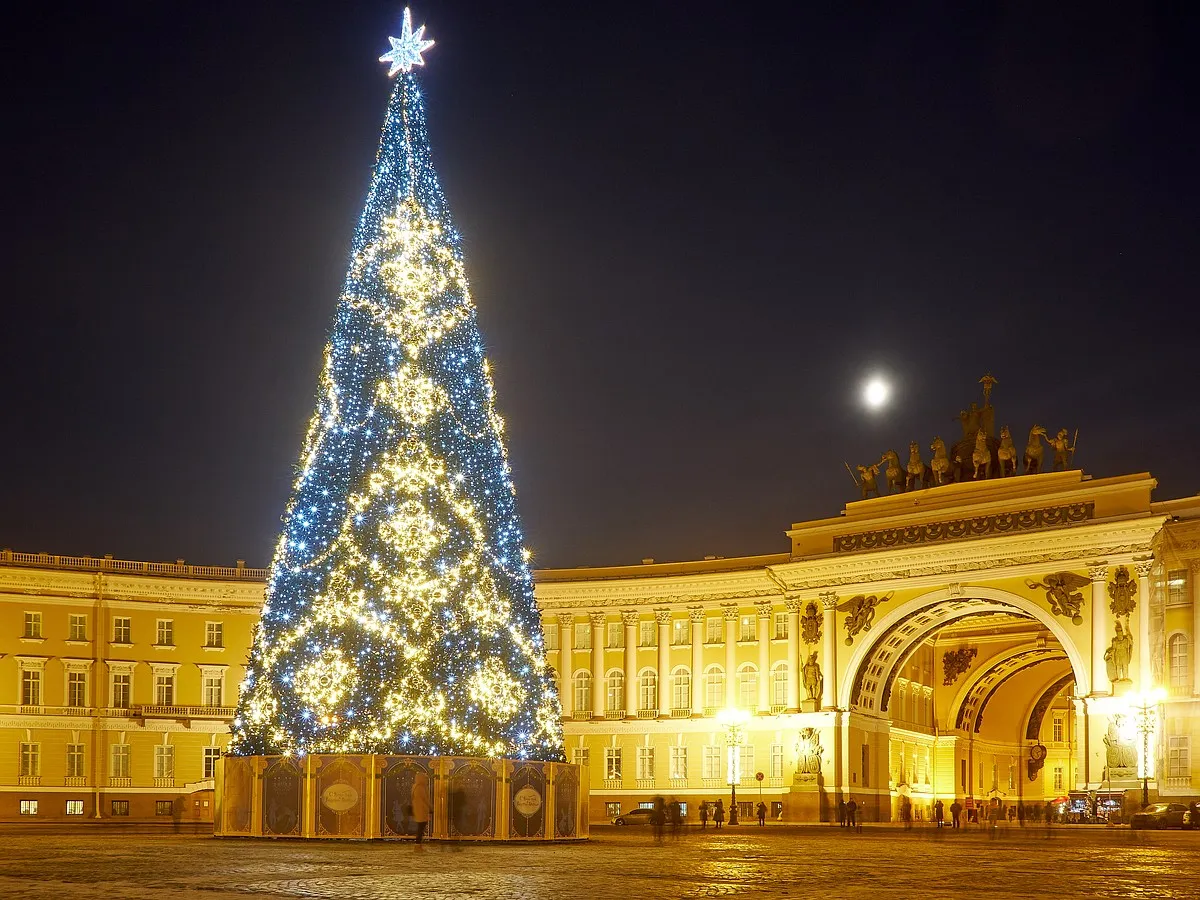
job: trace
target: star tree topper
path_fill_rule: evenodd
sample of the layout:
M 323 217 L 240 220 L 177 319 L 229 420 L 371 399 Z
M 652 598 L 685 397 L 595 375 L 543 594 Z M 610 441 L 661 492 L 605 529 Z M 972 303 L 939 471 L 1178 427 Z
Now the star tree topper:
M 420 26 L 414 33 L 412 28 L 411 11 L 407 6 L 403 13 L 401 37 L 388 37 L 392 49 L 378 59 L 391 65 L 387 76 L 394 76 L 400 72 L 409 72 L 414 65 L 425 65 L 421 54 L 434 45 L 434 40 L 423 40 L 425 25 Z

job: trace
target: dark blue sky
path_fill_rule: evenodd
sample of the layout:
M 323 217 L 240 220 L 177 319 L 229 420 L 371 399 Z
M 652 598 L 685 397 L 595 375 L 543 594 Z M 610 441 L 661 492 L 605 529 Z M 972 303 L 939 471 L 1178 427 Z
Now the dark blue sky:
M 1193 4 L 645 4 L 621 6 L 425 2 L 413 8 L 436 41 L 424 73 L 435 160 L 460 230 L 508 433 L 521 510 L 537 565 L 569 566 L 784 550 L 791 521 L 835 514 L 856 491 L 841 466 L 959 431 L 955 413 L 978 395 L 978 376 L 994 373 L 997 416 L 1022 441 L 1031 423 L 1081 430 L 1077 463 L 1097 477 L 1146 470 L 1160 478 L 1159 497 L 1196 493 L 1200 435 L 1196 380 L 1200 129 L 1193 72 L 1200 20 Z M 276 536 L 391 84 L 377 60 L 400 21 L 398 3 L 42 4 L 5 28 L 5 307 L 0 366 L 5 395 L 0 545 L 30 551 L 266 565 Z M 886 414 L 865 414 L 855 396 L 863 377 L 886 370 L 899 390 Z

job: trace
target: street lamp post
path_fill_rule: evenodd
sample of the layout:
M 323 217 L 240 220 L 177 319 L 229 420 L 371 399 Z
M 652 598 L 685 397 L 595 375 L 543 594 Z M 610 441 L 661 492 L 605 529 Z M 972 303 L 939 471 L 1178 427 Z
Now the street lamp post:
M 1163 698 L 1165 692 L 1160 688 L 1139 696 L 1136 702 L 1131 705 L 1138 711 L 1137 729 L 1142 734 L 1142 754 L 1143 808 L 1149 804 L 1149 784 L 1151 768 L 1150 761 L 1150 739 L 1157 726 L 1157 705 Z
M 739 825 L 737 807 L 736 789 L 740 781 L 740 750 L 745 738 L 745 726 L 749 718 L 747 712 L 729 706 L 718 715 L 718 722 L 726 728 L 727 759 L 727 778 L 731 791 L 731 802 L 728 822 L 730 826 Z

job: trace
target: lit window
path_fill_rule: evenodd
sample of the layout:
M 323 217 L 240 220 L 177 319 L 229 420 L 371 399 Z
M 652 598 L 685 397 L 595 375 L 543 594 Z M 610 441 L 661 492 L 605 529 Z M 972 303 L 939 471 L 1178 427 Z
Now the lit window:
M 42 612 L 28 611 L 24 613 L 24 631 L 23 635 L 25 638 L 42 639 Z
M 40 777 L 40 744 L 32 742 L 20 742 L 19 773 L 21 777 L 30 778 Z
M 754 641 L 756 638 L 756 616 L 740 616 L 740 641 Z
M 1063 715 L 1054 715 L 1052 722 L 1052 741 L 1060 743 L 1064 741 L 1064 726 L 1065 724 Z
M 610 712 L 624 711 L 624 674 L 618 670 L 611 670 L 606 679 L 606 710 Z
M 161 779 L 169 779 L 174 777 L 174 746 L 170 745 L 155 745 L 154 764 L 154 777 Z
M 621 805 L 619 801 L 605 801 L 606 816 L 609 818 L 613 818 L 621 814 Z
M 78 641 L 87 641 L 87 616 L 82 614 L 71 614 L 69 617 L 69 640 Z
M 1166 603 L 1171 606 L 1188 604 L 1187 589 L 1187 570 L 1173 570 L 1168 573 L 1167 580 L 1167 596 Z
M 212 648 L 223 648 L 223 623 L 219 622 L 206 622 L 206 632 L 205 647 Z
M 120 644 L 126 644 L 131 643 L 131 619 L 128 617 L 115 617 L 113 620 L 113 643 Z
M 773 631 L 775 639 L 787 639 L 789 636 L 789 614 L 786 612 L 775 612 L 773 618 L 774 627 Z
M 739 705 L 744 709 L 754 708 L 757 704 L 758 675 L 757 668 L 749 664 L 744 664 L 738 671 Z
M 111 800 L 111 814 L 114 816 L 129 816 L 129 800 Z
M 203 749 L 203 779 L 210 779 L 215 777 L 216 764 L 221 754 L 221 749 L 217 747 L 207 747 Z
M 677 646 L 690 645 L 690 621 L 686 619 L 675 619 L 672 623 L 672 631 L 671 644 Z
M 111 702 L 113 708 L 122 709 L 129 708 L 131 700 L 131 673 L 112 673 Z
M 1168 643 L 1169 677 L 1170 692 L 1175 695 L 1185 695 L 1191 693 L 1191 675 L 1189 663 L 1189 642 L 1187 636 L 1180 632 L 1171 636 Z
M 639 646 L 644 647 L 655 647 L 657 644 L 657 623 L 654 621 L 643 621 L 639 623 Z
M 622 778 L 621 755 L 621 748 L 609 747 L 605 749 L 605 778 L 609 780 L 618 780 Z
M 712 666 L 705 673 L 705 707 L 712 709 L 718 708 L 724 704 L 724 671 L 718 666 Z
M 589 748 L 583 747 L 577 747 L 572 749 L 572 761 L 575 765 L 586 766 L 590 765 L 590 759 Z
M 69 671 L 68 675 L 67 690 L 67 706 L 72 707 L 88 707 L 87 696 L 87 673 L 82 671 Z
M 84 806 L 82 800 L 67 800 L 65 814 L 69 816 L 82 816 L 84 813 Z
M 156 638 L 156 646 L 174 646 L 173 631 L 173 620 L 165 619 L 157 619 Z
M 744 745 L 739 748 L 739 773 L 742 783 L 753 780 L 756 773 L 755 760 L 755 748 L 751 745 Z
M 622 622 L 611 622 L 607 624 L 607 635 L 606 648 L 624 648 L 624 632 Z
M 584 623 L 575 627 L 575 648 L 581 650 L 587 650 L 592 648 L 592 628 L 590 623 Z
M 702 777 L 709 780 L 721 778 L 721 748 L 717 746 L 703 746 L 702 767 Z
M 689 671 L 681 666 L 672 673 L 672 708 L 679 710 L 689 710 L 691 706 L 691 680 Z
M 42 706 L 42 673 L 40 669 L 23 669 L 21 675 L 21 687 L 22 705 L 31 706 Z
M 38 800 L 20 800 L 19 809 L 20 816 L 36 816 L 38 813 Z
M 658 706 L 657 675 L 653 670 L 644 670 L 639 676 L 639 710 L 655 710 Z
M 1055 767 L 1053 771 L 1053 782 L 1054 790 L 1059 791 L 1063 790 L 1063 771 L 1062 767 Z
M 158 673 L 155 677 L 155 703 L 159 706 L 170 706 L 174 705 L 174 674 L 166 673 Z
M 73 743 L 67 745 L 66 762 L 66 773 L 67 777 L 76 778 L 81 778 L 85 776 L 85 772 L 84 761 L 85 745 L 81 743 Z
M 1190 737 L 1186 735 L 1169 735 L 1167 742 L 1167 773 L 1169 777 L 1178 778 L 1186 778 L 1191 776 L 1190 751 Z
M 110 777 L 115 778 L 126 779 L 130 777 L 130 769 L 131 749 L 129 744 L 115 744 L 111 746 L 110 769 Z
M 171 816 L 174 811 L 174 805 L 172 800 L 156 800 L 156 816 Z
M 706 643 L 713 644 L 723 643 L 722 619 L 718 617 L 708 617 L 706 623 Z
M 207 707 L 221 707 L 223 703 L 224 675 L 208 673 L 203 676 L 203 705 Z
M 637 778 L 640 780 L 649 780 L 654 778 L 654 749 L 650 747 L 639 747 L 637 753 Z
M 674 746 L 670 748 L 670 779 L 685 780 L 687 777 L 687 748 L 684 746 Z
M 773 744 L 771 750 L 771 771 L 770 773 L 772 778 L 781 778 L 783 775 L 784 759 L 784 748 L 782 744 Z
M 557 625 L 546 625 L 543 629 L 543 638 L 546 650 L 559 650 L 559 629 Z
M 579 712 L 590 712 L 592 704 L 592 678 L 590 672 L 586 670 L 581 670 L 574 676 L 574 709 Z
M 789 672 L 787 663 L 777 663 L 771 671 L 772 686 L 771 704 L 777 706 L 784 706 L 787 702 Z

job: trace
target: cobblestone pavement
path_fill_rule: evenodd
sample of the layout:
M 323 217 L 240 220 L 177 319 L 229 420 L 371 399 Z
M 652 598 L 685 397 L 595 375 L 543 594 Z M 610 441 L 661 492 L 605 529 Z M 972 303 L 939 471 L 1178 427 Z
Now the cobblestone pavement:
M 1052 832 L 1012 829 L 993 838 L 978 832 L 903 831 L 880 826 L 855 835 L 834 827 L 751 827 L 689 832 L 678 840 L 656 844 L 647 828 L 596 828 L 587 845 L 429 845 L 419 852 L 411 844 L 218 840 L 213 837 L 8 828 L 0 830 L 0 898 L 179 898 L 233 900 L 300 898 L 367 900 L 466 898 L 473 900 L 520 900 L 744 897 L 759 900 L 786 898 L 946 897 L 963 891 L 999 897 L 1189 898 L 1200 892 L 1200 833 L 1059 827 Z

